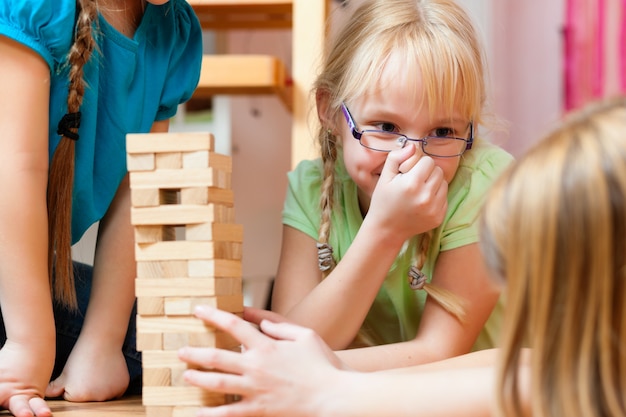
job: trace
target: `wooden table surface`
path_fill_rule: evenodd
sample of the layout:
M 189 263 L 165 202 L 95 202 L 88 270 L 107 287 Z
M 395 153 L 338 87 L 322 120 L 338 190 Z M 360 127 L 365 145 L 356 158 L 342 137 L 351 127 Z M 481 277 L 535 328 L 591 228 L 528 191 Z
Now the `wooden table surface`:
M 61 400 L 56 400 L 48 401 L 54 417 L 104 417 L 108 416 L 123 417 L 145 417 L 145 412 L 141 401 L 141 397 L 137 396 L 135 397 L 129 397 L 117 400 L 105 402 L 77 403 L 73 403 Z M 8 411 L 2 411 L 0 416 L 12 416 Z

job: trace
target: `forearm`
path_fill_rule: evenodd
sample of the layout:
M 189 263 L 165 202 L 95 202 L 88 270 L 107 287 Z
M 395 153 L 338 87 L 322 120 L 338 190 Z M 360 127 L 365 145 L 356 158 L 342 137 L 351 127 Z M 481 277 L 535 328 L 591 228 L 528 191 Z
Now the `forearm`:
M 385 277 L 403 242 L 392 236 L 386 236 L 374 227 L 371 227 L 364 223 L 345 255 L 330 274 L 326 278 L 302 295 L 299 301 L 293 301 L 299 297 L 288 291 L 281 292 L 281 287 L 277 288 L 278 305 L 274 304 L 273 309 L 297 324 L 312 328 L 334 349 L 344 349 L 355 337 L 373 302 Z M 280 287 L 280 280 L 296 280 L 299 275 L 291 270 L 279 272 L 278 282 Z M 371 239 L 375 235 L 378 239 Z
M 349 367 L 356 370 L 369 372 L 389 369 L 409 367 L 425 364 L 446 359 L 450 357 L 449 351 L 444 345 L 446 340 L 436 341 L 430 343 L 426 340 L 412 340 L 410 341 L 337 351 L 337 356 Z
M 494 415 L 494 384 L 495 372 L 491 366 L 484 367 L 458 368 L 435 372 L 409 372 L 400 374 L 342 372 L 340 377 L 333 379 L 334 395 L 329 395 L 324 406 L 324 413 L 316 414 L 349 417 L 385 416 L 402 417 L 450 417 L 454 416 L 473 417 L 485 417 Z
M 48 273 L 47 254 L 47 218 L 45 194 L 46 178 L 47 173 L 40 168 L 25 166 L 17 161 L 3 158 L 0 162 L 0 177 L 12 179 L 0 183 L 0 192 L 4 197 L 0 202 L 0 301 L 8 338 L 20 344 L 35 344 L 46 347 L 53 352 L 55 332 Z
M 93 280 L 91 294 L 81 338 L 88 338 L 92 340 L 99 340 L 110 345 L 121 346 L 125 337 L 133 304 L 135 299 L 134 290 L 134 281 L 136 273 L 134 255 L 133 230 L 130 224 L 130 216 L 128 182 L 124 180 L 107 214 L 100 223 L 94 262 Z

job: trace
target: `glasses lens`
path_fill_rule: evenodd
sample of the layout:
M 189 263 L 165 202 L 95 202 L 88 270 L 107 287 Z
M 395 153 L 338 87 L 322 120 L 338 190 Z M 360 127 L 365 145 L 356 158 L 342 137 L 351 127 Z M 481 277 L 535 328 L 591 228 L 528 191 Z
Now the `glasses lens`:
M 423 143 L 423 151 L 428 154 L 433 156 L 450 157 L 461 155 L 465 149 L 467 143 L 464 139 L 458 138 L 427 137 Z
M 362 145 L 370 149 L 386 152 L 402 148 L 407 140 L 405 136 L 391 132 L 379 131 L 363 131 L 360 141 Z

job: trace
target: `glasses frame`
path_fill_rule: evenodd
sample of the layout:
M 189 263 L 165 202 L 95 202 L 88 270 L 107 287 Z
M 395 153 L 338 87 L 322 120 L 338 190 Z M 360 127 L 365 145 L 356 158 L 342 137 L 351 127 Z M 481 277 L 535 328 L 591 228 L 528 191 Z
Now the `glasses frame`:
M 354 119 L 346 105 L 342 102 L 341 108 L 349 128 L 350 128 L 352 136 L 364 147 L 368 149 L 380 152 L 392 152 L 389 150 L 384 150 L 373 148 L 363 144 L 361 140 L 363 134 L 369 132 L 388 133 L 392 133 L 400 138 L 404 138 L 401 148 L 403 148 L 408 141 L 419 142 L 421 143 L 421 150 L 427 155 L 440 158 L 450 158 L 460 156 L 466 151 L 472 148 L 474 138 L 473 121 L 469 122 L 470 132 L 469 138 L 465 139 L 466 138 L 453 137 L 454 139 L 461 140 L 466 142 L 466 146 L 459 154 L 446 156 L 433 155 L 426 151 L 424 148 L 428 138 L 438 139 L 443 137 L 431 136 L 426 136 L 418 139 L 410 138 L 404 134 L 371 129 L 367 130 L 358 130 Z

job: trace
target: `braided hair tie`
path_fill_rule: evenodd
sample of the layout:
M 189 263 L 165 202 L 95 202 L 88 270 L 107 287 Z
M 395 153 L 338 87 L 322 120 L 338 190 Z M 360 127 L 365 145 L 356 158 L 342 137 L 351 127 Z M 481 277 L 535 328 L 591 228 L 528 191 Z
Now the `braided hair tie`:
M 335 266 L 335 262 L 333 258 L 333 249 L 329 244 L 325 243 L 316 242 L 318 253 L 318 264 L 320 271 L 324 272 L 330 270 Z
M 409 284 L 411 289 L 416 290 L 422 290 L 427 280 L 427 276 L 415 266 L 412 266 L 408 273 L 408 278 Z
M 80 126 L 81 120 L 81 112 L 66 113 L 59 122 L 57 129 L 57 134 L 68 138 L 75 141 L 79 140 L 79 135 L 77 132 Z

